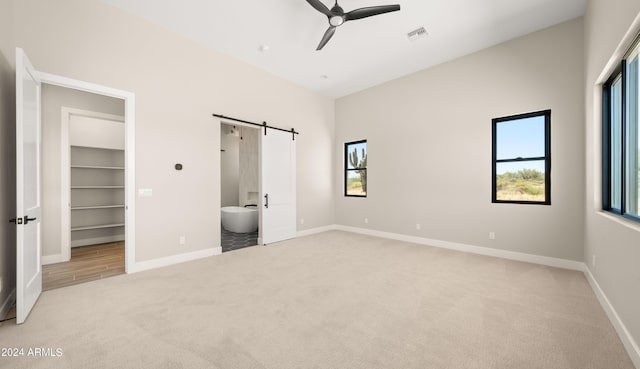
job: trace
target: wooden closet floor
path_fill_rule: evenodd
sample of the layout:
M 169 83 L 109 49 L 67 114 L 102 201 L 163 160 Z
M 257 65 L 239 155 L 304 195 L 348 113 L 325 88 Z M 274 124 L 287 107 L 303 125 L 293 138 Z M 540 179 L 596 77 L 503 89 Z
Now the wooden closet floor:
M 42 266 L 43 279 L 43 291 L 64 287 L 113 276 L 125 273 L 125 246 L 124 242 L 117 242 L 104 244 L 71 248 L 71 260 L 72 261 Z

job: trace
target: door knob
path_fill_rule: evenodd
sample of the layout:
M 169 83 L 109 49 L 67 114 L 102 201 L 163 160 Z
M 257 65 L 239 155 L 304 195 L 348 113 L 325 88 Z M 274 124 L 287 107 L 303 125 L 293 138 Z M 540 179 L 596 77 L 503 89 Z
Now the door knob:
M 29 216 L 24 216 L 24 223 L 25 225 L 29 223 L 27 222 L 34 221 L 37 219 L 36 217 L 32 218 L 27 217 Z

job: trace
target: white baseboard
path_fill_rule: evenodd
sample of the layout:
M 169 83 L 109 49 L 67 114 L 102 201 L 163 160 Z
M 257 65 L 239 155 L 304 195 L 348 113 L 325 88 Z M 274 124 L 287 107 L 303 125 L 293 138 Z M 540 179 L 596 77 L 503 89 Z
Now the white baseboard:
M 15 287 L 12 291 L 2 303 L 0 307 L 0 320 L 4 319 L 13 305 L 15 301 L 16 295 L 16 291 Z
M 134 273 L 158 268 L 195 260 L 216 255 L 220 255 L 222 252 L 222 247 L 216 247 L 207 249 L 176 255 L 135 263 L 133 270 L 128 273 Z
M 336 230 L 336 225 L 327 225 L 329 226 L 325 226 L 306 230 L 301 231 L 297 231 L 296 237 L 301 237 L 308 236 L 316 234 L 333 230 Z
M 67 262 L 69 261 L 61 254 L 56 254 L 52 255 L 45 255 L 41 257 L 41 259 L 42 265 L 57 264 L 55 263 Z
M 425 238 L 360 228 L 340 225 L 336 225 L 334 229 L 384 238 L 432 246 L 447 249 L 501 258 L 538 264 L 548 266 L 580 271 L 584 271 L 584 263 L 577 261 L 536 255 L 471 245 L 452 242 Z
M 109 236 L 102 237 L 90 238 L 78 240 L 71 241 L 71 248 L 91 245 L 96 245 L 106 243 L 117 242 L 125 240 L 125 234 Z
M 640 369 L 640 349 L 637 343 L 626 327 L 626 326 L 617 313 L 615 309 L 595 279 L 589 268 L 585 266 L 584 272 L 587 279 L 600 303 L 619 336 L 625 348 L 636 368 Z

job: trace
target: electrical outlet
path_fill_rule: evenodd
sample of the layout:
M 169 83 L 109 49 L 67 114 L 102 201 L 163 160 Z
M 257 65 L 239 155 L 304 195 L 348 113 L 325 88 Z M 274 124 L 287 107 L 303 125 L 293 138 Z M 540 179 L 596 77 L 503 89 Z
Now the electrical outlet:
M 364 223 L 366 224 L 370 223 L 369 222 L 368 218 L 364 218 Z
M 300 224 L 303 225 L 305 222 L 304 218 L 301 218 L 300 220 Z
M 592 257 L 592 266 L 595 267 L 596 265 L 596 254 L 593 254 Z
M 421 224 L 417 223 L 419 224 L 416 224 L 416 230 L 420 230 L 421 228 Z
M 186 243 L 186 237 L 184 236 L 180 236 L 179 239 L 179 244 L 181 245 L 185 245 Z
M 494 240 L 495 238 L 495 232 L 491 231 L 490 233 L 489 231 L 489 238 L 490 240 Z

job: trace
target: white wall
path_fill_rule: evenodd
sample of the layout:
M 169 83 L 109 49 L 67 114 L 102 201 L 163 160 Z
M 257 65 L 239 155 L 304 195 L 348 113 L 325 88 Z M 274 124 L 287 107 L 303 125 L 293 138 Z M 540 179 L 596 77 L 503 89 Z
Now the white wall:
M 2 281 L 2 289 L 0 293 L 0 314 L 5 313 L 2 311 L 4 302 L 11 303 L 8 299 L 9 295 L 15 287 L 15 262 L 16 258 L 15 247 L 16 238 L 15 226 L 7 221 L 16 216 L 15 181 L 15 47 L 13 41 L 13 15 L 12 3 L 8 0 L 0 0 L 0 170 L 1 174 L 0 179 L 0 277 Z
M 153 197 L 138 198 L 136 205 L 136 258 L 138 262 L 208 249 L 219 245 L 220 203 L 220 122 L 211 116 L 215 113 L 296 129 L 302 133 L 298 138 L 298 212 L 306 221 L 300 230 L 333 224 L 333 156 L 334 106 L 333 101 L 231 58 L 95 0 L 21 0 L 12 2 L 15 9 L 15 43 L 24 49 L 38 70 L 134 92 L 136 96 L 136 188 L 153 188 Z M 174 163 L 184 163 L 183 171 L 174 171 Z M 186 245 L 178 245 L 178 237 L 186 236 Z
M 221 206 L 239 206 L 239 137 L 234 135 L 228 135 L 233 126 L 224 124 L 220 124 L 221 150 L 225 151 L 220 153 L 221 185 Z
M 607 215 L 601 211 L 601 109 L 600 97 L 602 80 L 611 72 L 611 62 L 627 49 L 633 35 L 640 33 L 640 3 L 636 0 L 589 0 L 585 17 L 585 39 L 586 83 L 585 87 L 586 115 L 585 123 L 586 133 L 586 211 L 585 262 L 618 314 L 636 343 L 640 343 L 640 294 L 637 289 L 640 284 L 640 225 Z M 592 256 L 596 254 L 596 265 L 592 264 Z M 640 359 L 640 352 L 636 352 L 636 360 Z M 624 38 L 628 32 L 631 37 Z M 635 18 L 635 25 L 631 27 Z
M 584 102 L 582 98 L 583 84 L 583 22 L 577 19 L 384 84 L 337 100 L 336 106 L 335 185 L 338 189 L 336 201 L 336 223 L 343 225 L 564 259 L 582 260 L 583 254 Z M 552 149 L 551 206 L 491 203 L 491 118 L 537 111 L 551 108 L 551 137 Z M 344 142 L 368 139 L 368 198 L 347 198 L 342 196 Z M 489 231 L 496 232 L 496 240 L 488 240 Z M 418 222 L 422 230 L 415 229 Z
M 61 195 L 62 191 L 61 184 L 61 108 L 65 107 L 123 116 L 124 112 L 124 104 L 123 100 L 51 85 L 43 84 L 42 89 L 42 150 L 43 154 L 42 161 L 42 213 L 43 217 L 42 228 L 42 256 L 48 256 L 62 254 L 61 235 Z

